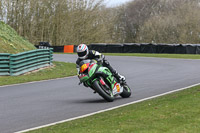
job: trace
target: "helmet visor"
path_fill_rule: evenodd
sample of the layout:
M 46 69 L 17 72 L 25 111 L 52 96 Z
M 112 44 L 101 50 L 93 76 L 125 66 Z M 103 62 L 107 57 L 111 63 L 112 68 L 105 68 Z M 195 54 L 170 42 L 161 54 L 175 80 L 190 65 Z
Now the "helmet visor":
M 78 56 L 81 57 L 85 56 L 87 54 L 87 50 L 86 50 L 82 52 L 78 52 Z

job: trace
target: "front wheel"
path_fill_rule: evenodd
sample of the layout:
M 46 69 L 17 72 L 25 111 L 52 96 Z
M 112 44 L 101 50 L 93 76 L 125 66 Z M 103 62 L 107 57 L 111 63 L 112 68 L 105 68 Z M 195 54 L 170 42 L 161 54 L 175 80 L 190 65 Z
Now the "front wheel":
M 101 96 L 107 101 L 109 102 L 113 102 L 114 101 L 114 97 L 111 90 L 108 88 L 107 88 L 103 85 L 97 80 L 95 82 L 94 80 L 93 86 L 97 93 Z
M 123 85 L 123 92 L 119 95 L 123 98 L 127 98 L 131 96 L 131 90 L 129 86 L 125 83 Z

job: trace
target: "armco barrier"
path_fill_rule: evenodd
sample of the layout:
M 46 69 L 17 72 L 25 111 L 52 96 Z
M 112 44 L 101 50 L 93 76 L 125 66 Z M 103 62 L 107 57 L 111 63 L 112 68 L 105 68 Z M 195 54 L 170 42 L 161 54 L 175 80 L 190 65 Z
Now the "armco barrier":
M 0 52 L 0 76 L 5 75 L 11 75 L 9 74 L 10 72 L 10 66 L 9 63 L 10 65 L 9 57 L 10 59 L 10 54 L 4 53 L 6 54 L 2 53 L 2 55 Z
M 8 75 L 15 76 L 38 69 L 43 67 L 52 65 L 53 55 L 52 49 L 36 49 L 38 50 L 34 50 L 17 54 L 0 54 L 0 75 Z

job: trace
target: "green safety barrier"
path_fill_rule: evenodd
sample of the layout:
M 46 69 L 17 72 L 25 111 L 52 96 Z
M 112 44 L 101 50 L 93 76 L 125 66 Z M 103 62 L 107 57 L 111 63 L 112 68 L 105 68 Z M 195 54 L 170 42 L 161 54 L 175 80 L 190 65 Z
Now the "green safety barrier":
M 5 75 L 15 76 L 23 74 L 40 68 L 52 65 L 53 57 L 53 49 L 51 48 L 49 49 L 39 49 L 25 52 L 17 54 L 0 53 L 0 76 L 7 76 Z

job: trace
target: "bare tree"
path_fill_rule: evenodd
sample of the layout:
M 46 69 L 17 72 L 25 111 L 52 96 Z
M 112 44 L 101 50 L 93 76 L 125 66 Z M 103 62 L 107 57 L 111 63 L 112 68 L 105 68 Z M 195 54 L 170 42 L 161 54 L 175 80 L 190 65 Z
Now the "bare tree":
M 145 23 L 140 29 L 139 37 L 137 39 L 138 42 L 142 42 L 147 41 L 145 42 L 166 43 L 199 43 L 200 41 L 200 13 L 200 9 L 199 5 L 196 0 L 192 1 L 184 0 L 186 1 L 171 1 L 173 0 L 164 3 L 163 4 L 164 7 L 165 5 L 166 9 L 156 16 L 153 16 L 147 21 Z M 167 10 L 167 7 L 170 7 L 170 10 Z

